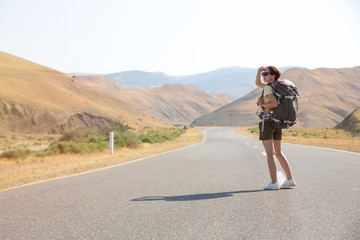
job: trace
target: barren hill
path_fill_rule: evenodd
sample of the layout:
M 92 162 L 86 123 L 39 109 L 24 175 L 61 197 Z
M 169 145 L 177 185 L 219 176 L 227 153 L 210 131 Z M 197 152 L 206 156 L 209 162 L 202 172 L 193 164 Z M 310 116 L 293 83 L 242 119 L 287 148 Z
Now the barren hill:
M 354 136 L 360 136 L 360 108 L 357 108 L 349 115 L 339 124 L 336 127 L 336 128 L 341 129 L 343 129 L 349 132 Z
M 281 79 L 288 79 L 295 83 L 298 88 L 300 94 L 299 101 L 298 124 L 295 126 L 312 127 L 332 127 L 339 123 L 356 108 L 360 106 L 360 98 L 359 94 L 360 88 L 360 67 L 344 68 L 340 69 L 322 68 L 312 70 L 295 68 L 290 69 L 283 73 Z M 245 96 L 211 113 L 200 117 L 194 120 L 193 125 L 202 126 L 206 125 L 225 126 L 245 126 L 256 125 L 257 121 L 255 114 L 258 108 L 256 105 L 257 98 L 260 96 L 261 90 L 257 89 Z
M 176 124 L 189 124 L 196 118 L 204 114 L 211 112 L 220 107 L 230 102 L 229 99 L 225 99 L 220 100 L 212 96 L 200 89 L 192 85 L 169 84 L 161 87 L 146 89 L 137 89 L 142 97 L 134 98 L 131 102 L 140 108 L 144 109 L 152 115 L 169 123 Z M 130 99 L 134 94 L 135 89 L 131 90 L 123 90 L 120 97 Z
M 213 96 L 192 85 L 172 84 L 167 84 L 163 86 L 145 89 L 133 88 L 123 88 L 108 78 L 107 80 L 102 76 L 76 76 L 74 78 L 103 90 L 122 100 L 130 103 L 145 111 L 149 114 L 170 124 L 189 124 L 196 118 L 202 115 L 213 111 L 220 107 L 233 101 L 231 98 L 224 94 L 220 94 Z
M 132 105 L 77 80 L 58 71 L 45 67 L 0 51 L 0 133 L 4 134 L 35 133 L 57 133 L 68 127 L 79 126 L 95 126 L 107 123 L 112 123 L 122 121 L 132 127 L 137 128 L 141 128 L 147 126 L 165 126 L 165 124 Z

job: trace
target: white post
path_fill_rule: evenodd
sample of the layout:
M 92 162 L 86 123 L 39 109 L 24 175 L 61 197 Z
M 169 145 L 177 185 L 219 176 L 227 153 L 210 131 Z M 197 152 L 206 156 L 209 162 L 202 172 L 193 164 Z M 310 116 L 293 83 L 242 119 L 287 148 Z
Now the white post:
M 110 154 L 113 154 L 114 150 L 114 132 L 112 132 L 114 131 L 110 132 Z

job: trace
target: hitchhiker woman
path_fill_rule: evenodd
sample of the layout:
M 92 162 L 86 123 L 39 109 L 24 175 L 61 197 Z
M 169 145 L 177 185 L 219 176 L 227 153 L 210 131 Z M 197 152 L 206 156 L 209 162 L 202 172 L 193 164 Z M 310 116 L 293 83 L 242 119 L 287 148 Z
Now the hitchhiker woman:
M 282 129 L 273 127 L 271 122 L 266 118 L 267 114 L 272 112 L 272 109 L 277 107 L 278 103 L 273 89 L 270 85 L 278 80 L 281 74 L 281 73 L 275 66 L 270 66 L 266 67 L 260 67 L 257 72 L 256 81 L 257 86 L 264 89 L 262 96 L 259 98 L 257 103 L 260 107 L 258 114 L 259 118 L 259 140 L 261 140 L 265 149 L 267 157 L 267 161 L 271 179 L 270 184 L 265 187 L 265 190 L 277 190 L 281 187 L 285 188 L 289 187 L 296 186 L 295 179 L 294 181 L 289 163 L 282 151 L 281 147 Z M 287 180 L 280 186 L 277 180 L 277 167 L 274 155 L 278 159 L 281 166 L 285 172 Z M 261 76 L 263 77 L 264 83 L 261 82 Z

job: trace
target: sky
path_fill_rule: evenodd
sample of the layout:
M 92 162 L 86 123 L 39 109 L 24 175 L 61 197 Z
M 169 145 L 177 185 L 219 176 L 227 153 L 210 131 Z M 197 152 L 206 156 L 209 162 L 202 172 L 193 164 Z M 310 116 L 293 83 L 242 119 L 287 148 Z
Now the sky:
M 272 65 L 279 67 L 290 66 L 298 66 L 310 68 L 328 67 L 333 68 L 360 66 L 360 1 L 353 0 L 197 0 L 0 0 L 0 51 L 5 52 L 66 73 L 92 73 L 103 74 L 134 70 L 153 72 L 159 71 L 171 75 L 187 75 L 211 71 L 220 68 L 234 66 L 257 68 L 261 66 Z

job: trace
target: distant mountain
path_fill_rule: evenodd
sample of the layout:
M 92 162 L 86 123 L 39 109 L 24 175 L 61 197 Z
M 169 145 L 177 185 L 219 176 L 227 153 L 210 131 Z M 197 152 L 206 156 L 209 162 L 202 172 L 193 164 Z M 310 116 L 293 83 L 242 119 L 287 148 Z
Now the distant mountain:
M 214 71 L 188 76 L 175 77 L 176 81 L 186 84 L 192 84 L 207 92 L 211 94 L 220 93 L 226 94 L 234 99 L 236 99 L 246 94 L 250 91 L 254 89 L 254 85 L 253 80 L 256 75 L 256 69 L 247 68 L 239 67 L 230 67 L 218 69 Z
M 0 51 L 0 134 L 31 134 L 62 133 L 66 128 L 83 126 L 92 127 L 97 127 L 119 123 L 127 124 L 131 127 L 135 128 L 154 127 L 164 127 L 169 125 L 157 119 L 140 109 L 105 92 L 85 84 L 72 77 L 57 71 L 26 60 Z M 109 80 L 109 84 L 116 85 Z M 103 77 L 101 81 L 107 81 Z
M 122 86 L 130 87 L 135 88 L 148 88 L 162 86 L 162 85 L 172 83 L 176 83 L 173 77 L 172 77 L 160 72 L 147 72 L 136 70 L 134 71 L 129 71 L 116 73 L 106 74 L 104 76 L 111 79 Z
M 103 76 L 94 75 L 92 76 L 80 75 L 82 76 L 75 76 L 76 79 L 104 91 L 121 100 L 136 106 L 149 114 L 170 124 L 175 125 L 186 125 L 191 123 L 196 118 L 202 115 L 213 111 L 220 107 L 233 101 L 231 98 L 223 94 L 217 94 L 213 96 L 192 85 L 176 84 L 166 84 L 162 86 L 145 89 L 140 88 L 124 88 L 111 80 Z
M 344 68 L 339 69 L 331 68 L 322 68 L 311 70 L 307 69 L 293 68 L 286 71 L 282 74 L 282 79 L 289 79 L 295 83 L 300 93 L 299 102 L 298 123 L 294 126 L 311 127 L 333 127 L 339 123 L 355 109 L 360 106 L 360 98 L 359 94 L 360 88 L 360 67 Z M 224 106 L 209 114 L 204 115 L 194 120 L 192 125 L 199 126 L 249 126 L 257 124 L 257 119 L 255 114 L 258 108 L 255 104 L 262 91 L 257 88 L 245 96 L 229 104 Z
M 243 96 L 254 89 L 255 89 L 254 81 L 257 71 L 255 68 L 235 67 L 229 67 L 225 68 L 221 68 L 210 72 L 186 76 L 170 76 L 160 72 L 155 72 L 131 71 L 108 74 L 104 75 L 123 86 L 141 88 L 149 88 L 166 84 L 191 84 L 201 89 L 210 94 L 223 93 L 235 99 Z M 279 69 L 283 72 L 293 67 L 284 67 Z

